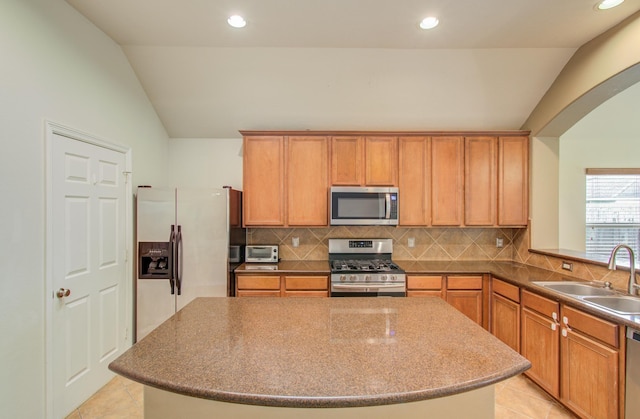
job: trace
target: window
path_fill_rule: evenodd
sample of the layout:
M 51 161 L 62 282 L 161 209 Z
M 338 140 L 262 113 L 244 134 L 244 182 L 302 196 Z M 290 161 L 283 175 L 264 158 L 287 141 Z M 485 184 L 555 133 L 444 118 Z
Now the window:
M 586 184 L 586 252 L 608 258 L 615 245 L 623 243 L 628 245 L 633 249 L 635 254 L 639 256 L 640 242 L 640 169 L 587 169 Z M 624 261 L 622 256 L 626 257 L 626 252 L 621 252 L 619 260 Z

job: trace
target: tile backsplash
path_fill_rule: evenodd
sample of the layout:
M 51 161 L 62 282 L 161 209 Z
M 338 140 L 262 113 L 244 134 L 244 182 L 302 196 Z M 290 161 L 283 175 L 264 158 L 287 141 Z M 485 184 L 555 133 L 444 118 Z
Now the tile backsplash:
M 392 258 L 396 260 L 433 260 L 438 261 L 461 260 L 513 260 L 515 254 L 514 237 L 519 229 L 477 228 L 414 228 L 370 226 L 340 226 L 323 228 L 258 228 L 248 229 L 248 244 L 279 244 L 280 258 L 284 260 L 328 260 L 328 238 L 392 238 L 394 247 Z M 299 241 L 299 247 L 293 247 L 292 240 L 297 237 Z M 415 247 L 408 247 L 409 238 L 414 238 Z M 496 247 L 496 239 L 502 239 L 502 247 Z
M 419 228 L 368 226 L 341 226 L 321 228 L 251 228 L 247 230 L 247 244 L 278 244 L 281 260 L 328 260 L 328 238 L 392 238 L 394 247 L 392 258 L 396 260 L 445 261 L 483 260 L 494 261 L 513 261 L 560 273 L 564 276 L 593 281 L 610 281 L 616 289 L 625 290 L 629 275 L 628 270 L 611 271 L 601 263 L 591 263 L 572 261 L 574 271 L 570 272 L 562 269 L 563 258 L 544 255 L 529 252 L 529 229 L 514 228 Z M 292 242 L 295 236 L 299 239 L 299 247 L 293 247 Z M 503 244 L 501 248 L 495 246 L 498 238 L 502 239 Z M 408 244 L 410 238 L 414 238 L 415 246 L 410 248 Z

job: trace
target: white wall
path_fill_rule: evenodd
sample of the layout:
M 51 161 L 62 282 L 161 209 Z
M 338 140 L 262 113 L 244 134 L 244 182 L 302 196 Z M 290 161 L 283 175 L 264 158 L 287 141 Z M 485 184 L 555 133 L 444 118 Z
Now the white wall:
M 586 191 L 585 168 L 640 168 L 640 121 L 638 110 L 640 103 L 640 83 L 637 83 L 605 102 L 582 119 L 560 137 L 559 148 L 560 152 L 559 177 L 559 247 L 567 249 L 585 251 L 585 217 Z
M 167 134 L 147 98 L 120 47 L 61 0 L 1 0 L 0 6 L 0 141 L 2 148 L 0 155 L 0 230 L 3 238 L 0 242 L 1 287 L 3 295 L 0 313 L 0 418 L 44 418 L 45 411 L 45 298 L 53 298 L 44 294 L 45 278 L 44 274 L 45 212 L 44 136 L 45 118 L 132 148 L 134 183 L 166 183 Z
M 242 190 L 242 137 L 233 139 L 170 139 L 169 144 L 169 154 L 171 158 L 169 166 L 169 178 L 170 186 L 179 187 L 208 188 L 219 188 L 223 186 L 231 186 L 235 189 Z

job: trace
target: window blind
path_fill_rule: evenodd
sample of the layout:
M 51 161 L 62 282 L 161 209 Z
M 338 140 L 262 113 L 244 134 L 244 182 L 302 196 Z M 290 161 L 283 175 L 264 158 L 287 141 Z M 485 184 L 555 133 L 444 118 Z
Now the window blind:
M 588 170 L 586 178 L 586 252 L 601 255 L 608 257 L 615 245 L 623 243 L 629 245 L 637 256 L 640 246 L 640 172 L 633 169 L 618 169 L 612 170 L 600 169 Z

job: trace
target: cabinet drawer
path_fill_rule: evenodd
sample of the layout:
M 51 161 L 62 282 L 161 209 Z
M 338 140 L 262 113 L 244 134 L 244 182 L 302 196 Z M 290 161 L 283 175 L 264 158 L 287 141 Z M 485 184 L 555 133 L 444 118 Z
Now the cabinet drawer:
M 447 289 L 450 290 L 482 290 L 482 276 L 447 276 Z
M 280 290 L 239 290 L 236 294 L 237 297 L 280 297 Z
M 619 335 L 619 326 L 599 318 L 567 306 L 562 306 L 562 323 L 567 325 L 571 329 L 591 336 L 603 342 L 616 348 L 619 348 L 620 344 L 618 337 Z
M 241 275 L 237 277 L 237 288 L 240 289 L 270 290 L 280 290 L 280 276 L 265 276 Z
M 442 276 L 407 276 L 407 289 L 432 290 L 440 290 L 442 287 Z
M 442 291 L 438 290 L 408 290 L 407 293 L 407 297 L 437 297 L 442 298 Z
M 515 302 L 520 302 L 520 296 L 519 287 L 497 279 L 493 279 L 492 284 L 493 293 L 494 292 L 503 296 Z
M 329 295 L 328 291 L 285 291 L 284 294 L 285 297 L 328 297 Z
M 530 292 L 526 290 L 522 290 L 522 305 L 532 310 L 537 312 L 550 318 L 554 318 L 554 313 L 557 319 L 559 315 L 559 303 L 536 294 Z
M 324 276 L 285 276 L 285 290 L 328 290 L 328 277 Z

